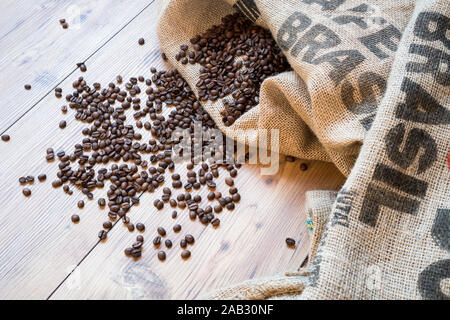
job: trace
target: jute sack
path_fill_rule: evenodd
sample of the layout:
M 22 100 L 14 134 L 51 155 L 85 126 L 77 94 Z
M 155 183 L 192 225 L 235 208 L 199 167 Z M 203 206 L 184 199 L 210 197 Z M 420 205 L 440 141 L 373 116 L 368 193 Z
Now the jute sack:
M 307 267 L 308 275 L 303 276 L 304 282 L 299 288 L 296 298 L 305 299 L 450 299 L 450 87 L 450 78 L 448 68 L 450 61 L 450 42 L 448 36 L 450 29 L 450 7 L 447 0 L 422 0 L 417 2 L 414 12 L 400 42 L 384 96 L 371 129 L 365 140 L 353 170 L 337 196 L 311 262 Z
M 301 158 L 334 162 L 344 175 L 348 175 L 359 152 L 360 147 L 371 125 L 381 98 L 386 88 L 387 79 L 399 40 L 412 12 L 414 0 L 393 0 L 377 1 L 372 5 L 360 0 L 171 0 L 160 2 L 158 33 L 162 49 L 172 65 L 176 67 L 197 94 L 196 85 L 199 79 L 199 65 L 183 65 L 174 58 L 183 43 L 189 45 L 191 38 L 206 31 L 210 26 L 219 24 L 222 17 L 238 10 L 258 24 L 269 29 L 294 69 L 266 79 L 261 86 L 259 104 L 228 127 L 224 126 L 219 113 L 224 107 L 222 101 L 203 103 L 204 107 L 226 135 L 244 143 L 257 144 L 257 135 L 247 136 L 238 133 L 250 129 L 279 129 L 280 152 Z

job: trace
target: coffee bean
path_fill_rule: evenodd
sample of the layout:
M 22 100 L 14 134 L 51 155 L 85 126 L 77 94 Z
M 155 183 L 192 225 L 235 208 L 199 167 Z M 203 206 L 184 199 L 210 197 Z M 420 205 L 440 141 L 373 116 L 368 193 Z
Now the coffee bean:
M 98 204 L 100 207 L 104 207 L 106 204 L 106 202 L 104 198 L 99 198 L 98 200 Z
M 291 156 L 289 156 L 289 155 L 285 157 L 286 161 L 289 162 L 294 162 L 295 161 L 295 157 Z
M 294 239 L 290 238 L 286 238 L 286 244 L 291 247 L 295 246 L 296 242 Z
M 211 224 L 215 227 L 219 226 L 220 224 L 220 220 L 217 218 L 213 218 L 215 219 L 211 220 Z
M 67 21 L 64 19 L 65 18 L 59 20 L 60 25 L 61 24 L 63 24 Z
M 31 89 L 31 85 L 27 84 L 25 84 L 24 87 L 26 90 L 30 90 Z
M 170 249 L 172 247 L 172 243 L 171 240 L 167 239 L 166 238 L 165 243 L 166 247 Z
M 235 193 L 236 194 L 233 194 L 232 199 L 233 203 L 234 201 L 235 203 L 240 201 L 241 197 L 239 193 Z
M 188 250 L 183 250 L 181 254 L 181 256 L 183 259 L 187 259 L 191 256 L 191 252 Z
M 145 229 L 145 225 L 141 223 L 137 223 L 136 225 L 136 229 L 139 231 L 143 232 Z
M 84 201 L 83 200 L 79 200 L 77 204 L 78 208 L 82 209 L 83 207 L 84 209 Z
M 124 252 L 126 256 L 131 256 L 133 249 L 134 248 L 129 247 L 125 249 Z
M 98 238 L 101 240 L 105 240 L 107 237 L 107 232 L 104 230 L 100 230 L 98 234 Z
M 139 45 L 144 45 L 145 43 L 145 42 L 144 38 L 140 38 L 138 41 Z
M 41 182 L 45 181 L 47 177 L 46 174 L 41 174 L 38 176 L 38 180 Z
M 173 231 L 177 233 L 181 231 L 182 228 L 181 225 L 177 224 L 175 226 L 174 224 Z
M 181 239 L 180 242 L 180 247 L 182 248 L 186 248 L 187 247 L 187 243 L 185 239 Z
M 67 22 L 64 22 L 62 25 L 63 28 L 66 29 L 70 26 L 69 25 Z
M 300 166 L 300 170 L 305 171 L 309 168 L 308 167 L 306 163 L 301 163 Z
M 140 249 L 135 249 L 133 248 L 131 252 L 131 256 L 136 259 L 139 259 L 137 258 L 141 257 L 142 253 Z
M 55 189 L 56 188 L 60 187 L 62 185 L 62 181 L 59 179 L 58 179 L 54 181 L 53 180 L 52 185 Z
M 30 196 L 32 192 L 31 191 L 30 189 L 26 188 L 24 190 L 23 188 L 23 193 L 26 197 Z
M 172 213 L 172 217 L 173 219 L 177 218 L 177 211 L 173 211 Z
M 26 177 L 26 181 L 29 183 L 33 183 L 35 179 L 34 176 L 29 175 L 29 176 Z
M 1 136 L 1 139 L 6 142 L 10 140 L 10 136 L 6 134 L 5 134 Z
M 27 182 L 26 177 L 20 177 L 19 179 L 19 183 L 22 184 L 26 184 Z
M 230 210 L 234 210 L 235 206 L 235 204 L 233 203 L 228 203 L 226 206 L 227 209 Z
M 157 255 L 159 260 L 162 261 L 164 261 L 166 258 L 166 253 L 163 251 L 159 251 Z
M 71 221 L 74 223 L 78 223 L 80 221 L 80 217 L 78 215 L 74 214 L 73 216 L 72 214 Z
M 144 240 L 144 237 L 142 235 L 138 235 L 136 238 L 136 239 L 138 242 L 142 242 L 143 244 Z
M 226 178 L 225 179 L 225 183 L 229 186 L 233 186 L 234 184 L 234 182 L 232 178 L 228 177 Z
M 193 244 L 195 241 L 194 237 L 190 234 L 187 234 L 185 237 L 186 242 L 189 244 Z
M 160 236 L 156 236 L 153 240 L 153 244 L 156 246 L 159 246 L 161 242 L 161 238 Z
M 59 126 L 62 130 L 63 129 L 65 128 L 67 124 L 65 120 L 61 120 L 59 124 Z
M 112 227 L 112 223 L 109 221 L 105 221 L 103 224 L 103 228 L 107 229 L 111 229 Z
M 160 236 L 165 236 L 166 234 L 166 232 L 164 228 L 163 227 L 159 227 L 158 226 L 157 231 Z
M 143 243 L 139 241 L 135 241 L 137 242 L 133 243 L 132 247 L 135 249 L 140 249 L 142 247 Z
M 133 232 L 135 228 L 134 224 L 130 223 L 126 225 L 128 226 L 127 227 L 130 232 Z

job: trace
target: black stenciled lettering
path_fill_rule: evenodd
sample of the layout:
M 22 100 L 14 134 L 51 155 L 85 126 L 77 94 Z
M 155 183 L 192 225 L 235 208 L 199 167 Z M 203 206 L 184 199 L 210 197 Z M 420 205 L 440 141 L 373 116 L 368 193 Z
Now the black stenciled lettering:
M 440 286 L 441 281 L 445 279 L 450 278 L 450 258 L 445 260 L 440 260 L 431 264 L 425 269 L 420 273 L 418 281 L 418 288 L 420 293 L 424 299 L 429 300 L 450 300 L 450 296 L 444 294 L 441 289 Z
M 411 195 L 416 196 L 423 198 L 426 194 L 428 183 L 424 181 L 408 175 L 403 173 L 384 164 L 378 163 L 376 166 L 372 179 L 383 182 L 395 188 Z
M 331 78 L 335 85 L 337 85 L 352 71 L 360 64 L 366 59 L 359 51 L 355 50 L 339 50 L 337 51 L 329 52 L 311 62 L 316 65 L 326 62 L 330 63 L 333 68 L 328 75 Z
M 298 55 L 303 49 L 308 48 L 303 57 L 302 60 L 311 63 L 314 58 L 319 51 L 323 49 L 328 49 L 340 44 L 341 41 L 337 34 L 327 27 L 321 24 L 316 24 L 309 29 L 294 45 L 291 50 L 291 56 L 297 57 Z M 317 40 L 321 38 L 324 40 Z
M 450 111 L 442 106 L 427 92 L 418 84 L 406 77 L 405 76 L 402 83 L 401 90 L 406 93 L 405 102 L 397 105 L 395 113 L 397 118 L 418 123 L 438 125 L 439 124 L 450 124 Z
M 363 72 L 358 78 L 358 86 L 359 94 L 361 98 L 357 101 L 356 94 L 356 88 L 348 81 L 344 81 L 341 90 L 341 98 L 346 108 L 354 114 L 367 114 L 376 111 L 378 104 L 377 97 L 381 97 L 384 93 L 386 88 L 386 80 L 379 74 L 372 72 Z
M 304 3 L 309 4 L 318 4 L 321 6 L 321 10 L 324 11 L 331 11 L 335 10 L 347 0 L 303 0 Z
M 297 40 L 298 33 L 302 32 L 308 27 L 309 27 L 311 23 L 311 19 L 305 15 L 299 12 L 293 12 L 284 22 L 281 26 L 277 34 L 277 42 L 280 47 L 285 51 L 289 50 L 292 46 Z
M 374 54 L 380 59 L 384 59 L 390 56 L 378 47 L 378 44 L 382 44 L 386 48 L 394 52 L 397 50 L 397 43 L 393 40 L 395 39 L 398 41 L 401 37 L 401 32 L 397 28 L 392 25 L 388 25 L 387 27 L 372 34 L 365 36 L 359 38 L 360 41 Z
M 446 47 L 446 48 L 450 49 L 450 41 L 447 37 L 447 32 L 450 28 L 450 18 L 446 16 L 436 12 L 423 12 L 419 14 L 415 24 L 414 30 L 414 34 L 418 37 L 424 40 L 429 41 L 441 41 Z
M 417 200 L 406 197 L 394 192 L 375 185 L 371 182 L 367 187 L 358 220 L 372 227 L 375 227 L 379 216 L 380 208 L 384 206 L 400 212 L 409 214 L 416 215 L 420 204 Z
M 431 74 L 436 81 L 440 84 L 446 86 L 450 85 L 450 55 L 449 55 L 442 51 L 429 46 L 418 44 L 412 44 L 409 49 L 409 53 L 419 55 L 427 58 L 427 61 L 425 63 L 413 62 L 408 62 L 406 65 L 406 69 L 408 72 L 425 73 Z M 446 71 L 441 72 L 440 68 L 443 64 L 446 69 Z
M 433 239 L 438 246 L 446 250 L 450 250 L 450 209 L 438 209 L 435 220 L 433 224 L 432 230 L 431 232 Z
M 418 174 L 425 172 L 436 160 L 437 156 L 437 145 L 433 138 L 424 130 L 416 128 L 411 129 L 408 134 L 402 151 L 400 151 L 400 146 L 403 141 L 405 133 L 405 125 L 401 123 L 390 129 L 385 138 L 386 152 L 389 159 L 401 168 L 406 169 L 413 163 L 420 149 L 423 148 L 423 152 L 419 159 Z

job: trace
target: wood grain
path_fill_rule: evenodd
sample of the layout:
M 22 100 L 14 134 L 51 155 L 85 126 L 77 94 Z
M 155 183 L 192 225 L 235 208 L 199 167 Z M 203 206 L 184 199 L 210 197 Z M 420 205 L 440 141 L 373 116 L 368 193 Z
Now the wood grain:
M 12 141 L 0 144 L 0 204 L 0 299 L 16 299 L 89 299 L 193 298 L 214 288 L 252 278 L 298 268 L 306 255 L 308 246 L 304 209 L 304 191 L 312 189 L 338 189 L 345 179 L 332 164 L 311 161 L 307 172 L 299 171 L 299 160 L 292 164 L 282 161 L 278 175 L 261 177 L 258 166 L 244 165 L 235 181 L 243 198 L 235 210 L 221 213 L 221 226 L 217 229 L 188 220 L 187 211 L 180 212 L 177 222 L 184 227 L 178 235 L 172 232 L 173 221 L 170 216 L 172 210 L 167 207 L 158 213 L 151 203 L 161 191 L 141 196 L 141 203 L 129 211 L 132 221 L 146 223 L 146 241 L 142 259 L 135 261 L 125 257 L 122 250 L 133 242 L 138 232 L 129 233 L 120 220 L 109 233 L 107 241 L 98 243 L 97 235 L 103 221 L 107 220 L 107 212 L 98 208 L 96 201 L 87 201 L 84 210 L 77 209 L 76 202 L 84 197 L 76 189 L 73 196 L 65 195 L 61 189 L 52 189 L 51 184 L 57 170 L 57 163 L 45 162 L 45 151 L 47 147 L 72 152 L 74 144 L 82 139 L 81 130 L 88 125 L 73 120 L 73 109 L 66 115 L 61 114 L 60 107 L 65 101 L 48 94 L 8 130 Z M 63 96 L 73 90 L 70 84 L 81 75 L 90 83 L 97 81 L 106 85 L 120 73 L 124 79 L 140 75 L 150 77 L 150 66 L 168 69 L 161 60 L 156 33 L 156 6 L 152 4 L 88 59 L 88 73 L 75 71 L 59 85 L 63 90 Z M 165 227 L 175 247 L 167 251 L 168 258 L 163 264 L 157 260 L 151 240 L 160 224 Z M 26 199 L 17 180 L 21 175 L 46 173 L 49 179 L 44 183 L 35 182 L 30 188 L 34 194 Z M 196 237 L 191 259 L 181 261 L 178 242 L 188 231 Z M 286 248 L 284 240 L 288 235 L 299 241 L 296 250 Z M 223 182 L 226 172 L 222 170 L 218 190 L 227 191 Z M 80 214 L 81 220 L 78 224 L 71 223 L 70 216 L 74 213 Z M 57 128 L 60 119 L 66 119 L 68 124 L 64 130 Z M 135 40 L 143 36 L 147 43 L 140 47 Z M 105 189 L 94 192 L 95 197 L 105 196 Z M 144 141 L 149 139 L 149 133 L 141 129 Z M 177 170 L 184 176 L 184 166 L 178 165 Z M 126 112 L 131 122 L 133 109 Z M 206 203 L 206 190 L 202 190 L 201 195 Z
M 76 63 L 85 61 L 94 52 L 98 49 L 153 0 L 140 1 L 128 0 L 115 1 L 111 0 L 60 0 L 56 1 L 44 0 L 21 0 L 19 1 L 0 1 L 0 49 L 0 72 L 3 76 L 3 81 L 0 81 L 0 100 L 3 104 L 0 108 L 0 133 L 2 133 L 21 116 L 42 98 L 43 94 L 49 92 L 68 75 L 76 69 Z M 63 29 L 58 21 L 63 17 L 69 22 L 69 29 Z M 24 89 L 24 84 L 30 84 L 33 88 L 28 91 Z M 131 36 L 136 42 L 140 36 L 139 32 Z

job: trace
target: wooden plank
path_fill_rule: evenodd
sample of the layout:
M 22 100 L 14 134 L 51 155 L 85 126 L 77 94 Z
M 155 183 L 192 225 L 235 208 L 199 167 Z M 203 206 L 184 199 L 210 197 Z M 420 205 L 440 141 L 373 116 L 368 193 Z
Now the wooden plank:
M 198 221 L 190 221 L 186 211 L 180 212 L 176 221 L 171 218 L 171 207 L 159 212 L 151 205 L 154 197 L 147 194 L 142 195 L 140 205 L 132 208 L 129 216 L 136 222 L 142 222 L 146 225 L 143 257 L 136 261 L 126 257 L 123 252 L 124 248 L 132 244 L 138 232 L 130 233 L 120 224 L 116 225 L 108 235 L 108 241 L 98 245 L 51 297 L 51 299 L 193 299 L 216 288 L 239 282 L 256 277 L 271 275 L 289 270 L 297 270 L 306 256 L 309 245 L 305 221 L 304 202 L 304 191 L 311 189 L 338 189 L 343 180 L 333 165 L 319 162 L 310 163 L 310 169 L 305 172 L 299 171 L 299 160 L 294 163 L 283 163 L 277 175 L 262 177 L 257 166 L 244 165 L 235 180 L 243 199 L 234 211 L 225 210 L 220 214 L 221 226 L 216 230 L 210 226 L 205 227 Z M 175 246 L 171 249 L 165 249 L 168 259 L 162 263 L 156 258 L 157 251 L 151 242 L 158 226 L 163 226 L 168 232 L 167 238 L 171 239 Z M 192 255 L 189 260 L 183 261 L 180 256 L 179 240 L 187 233 L 191 233 L 196 239 L 196 243 L 190 248 Z M 298 244 L 295 250 L 286 247 L 284 239 L 288 236 L 294 237 Z M 227 190 L 223 180 L 226 172 L 222 172 L 217 190 Z M 184 227 L 178 235 L 171 230 L 176 222 Z M 205 199 L 207 191 L 198 193 Z
M 60 106 L 66 103 L 65 99 L 57 99 L 53 93 L 44 97 L 40 103 L 17 122 L 8 132 L 12 139 L 6 143 L 0 140 L 0 176 L 2 183 L 0 187 L 0 219 L 2 223 L 0 227 L 0 299 L 9 298 L 46 298 L 82 259 L 97 242 L 97 234 L 106 215 L 105 211 L 99 210 L 95 201 L 87 201 L 85 208 L 81 212 L 75 204 L 83 197 L 74 189 L 74 195 L 68 196 L 61 189 L 55 190 L 51 186 L 57 171 L 57 163 L 48 163 L 45 159 L 46 148 L 52 147 L 57 151 L 63 149 L 72 153 L 74 144 L 79 143 L 82 138 L 81 130 L 89 125 L 78 122 L 73 119 L 73 112 L 70 108 L 66 116 L 61 113 Z M 115 37 L 98 59 L 99 51 L 87 61 L 88 73 L 82 73 L 78 70 L 60 85 L 64 95 L 73 91 L 71 83 L 80 76 L 85 76 L 89 82 L 99 81 L 105 86 L 120 73 L 126 78 L 141 72 L 149 77 L 149 67 L 160 53 L 154 33 L 157 12 L 156 3 L 144 10 L 145 16 L 140 16 Z M 36 182 L 30 188 L 34 194 L 29 198 L 25 198 L 22 194 L 23 187 L 17 182 L 20 176 L 32 174 L 36 177 L 41 173 L 46 173 L 48 177 L 45 183 Z M 70 221 L 70 216 L 74 213 L 80 213 L 81 222 L 74 226 Z M 146 45 L 139 46 L 136 39 L 141 36 L 148 38 Z M 63 119 L 67 119 L 67 126 L 62 132 L 57 123 Z M 105 194 L 106 190 L 98 190 L 94 195 Z M 130 108 L 126 114 L 130 117 L 133 112 Z M 96 67 L 90 68 L 91 59 Z M 146 25 L 148 29 L 143 31 L 142 25 Z M 117 54 L 121 49 L 124 54 Z
M 82 197 L 76 192 L 71 198 L 59 190 L 53 190 L 50 185 L 57 171 L 55 163 L 47 163 L 44 159 L 47 146 L 72 152 L 73 145 L 81 140 L 80 130 L 87 125 L 72 120 L 72 109 L 66 117 L 58 110 L 65 101 L 57 100 L 53 94 L 47 96 L 10 129 L 11 142 L 0 142 L 0 200 L 3 205 L 0 211 L 0 299 L 46 298 L 53 292 L 52 299 L 69 298 L 193 298 L 213 288 L 256 277 L 298 267 L 305 256 L 308 245 L 304 221 L 303 202 L 304 191 L 311 189 L 338 189 L 344 179 L 332 165 L 318 162 L 310 163 L 310 169 L 304 173 L 298 169 L 299 162 L 283 164 L 279 173 L 272 177 L 260 177 L 258 167 L 245 165 L 239 172 L 236 183 L 243 197 L 241 202 L 233 212 L 222 212 L 222 224 L 217 230 L 189 220 L 184 212 L 177 220 L 184 228 L 180 234 L 171 237 L 175 245 L 170 251 L 166 263 L 160 263 L 150 242 L 156 227 L 161 224 L 169 231 L 174 223 L 169 216 L 171 209 L 156 213 L 152 204 L 154 196 L 145 194 L 140 205 L 131 209 L 130 217 L 133 221 L 146 223 L 148 229 L 144 234 L 147 240 L 143 258 L 136 262 L 124 257 L 123 249 L 133 241 L 137 233 L 129 233 L 120 222 L 110 231 L 107 242 L 97 243 L 97 233 L 106 217 L 106 211 L 98 209 L 95 202 L 89 200 L 81 213 L 81 222 L 74 226 L 70 221 L 71 214 L 80 212 L 75 203 Z M 151 6 L 87 61 L 88 72 L 84 74 L 77 70 L 60 85 L 64 95 L 72 91 L 71 82 L 82 74 L 90 83 L 97 81 L 105 85 L 120 74 L 126 79 L 131 76 L 150 76 L 149 66 L 162 67 L 155 30 L 156 12 Z M 22 188 L 17 181 L 18 177 L 29 174 L 37 175 L 43 172 L 48 173 L 47 183 L 35 183 L 31 188 L 34 194 L 29 198 L 24 198 L 21 193 Z M 180 261 L 178 241 L 188 231 L 198 239 L 192 250 L 193 256 L 187 261 Z M 292 236 L 300 241 L 296 250 L 286 248 L 283 240 L 288 236 Z M 62 133 L 57 125 L 61 119 L 67 119 L 68 125 Z M 137 38 L 143 36 L 147 43 L 142 47 L 137 45 Z M 106 188 L 95 193 L 95 197 L 105 194 Z M 149 139 L 146 131 L 142 130 L 143 140 Z M 127 110 L 127 115 L 130 120 L 133 110 Z M 217 189 L 225 190 L 223 183 Z
M 0 111 L 0 133 L 2 133 L 62 80 L 76 68 L 76 63 L 84 61 L 147 5 L 151 0 L 142 1 L 126 0 L 117 1 L 109 0 L 65 0 L 57 1 L 39 0 L 33 1 L 22 0 L 18 1 L 0 1 L 0 49 L 0 73 L 4 76 L 4 80 L 0 82 L 0 100 L 2 104 Z M 59 23 L 60 18 L 65 18 L 69 23 L 69 29 L 63 29 Z M 30 84 L 33 88 L 29 91 L 24 89 L 24 84 Z M 139 37 L 139 32 L 134 35 L 136 42 Z

